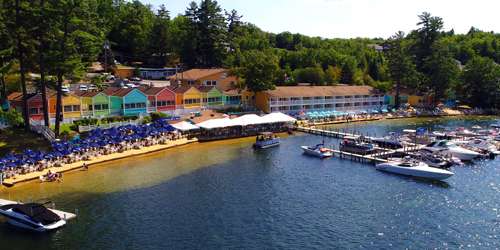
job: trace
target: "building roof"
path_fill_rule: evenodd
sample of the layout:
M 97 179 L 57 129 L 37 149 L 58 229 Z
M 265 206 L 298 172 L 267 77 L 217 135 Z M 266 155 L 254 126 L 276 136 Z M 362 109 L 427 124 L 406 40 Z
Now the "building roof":
M 164 87 L 140 87 L 142 88 L 138 88 L 145 94 L 151 96 L 157 95 L 164 90 L 167 89 L 170 91 L 172 91 L 171 89 Z
M 217 68 L 213 69 L 193 69 L 182 72 L 183 73 L 178 73 L 177 76 L 173 76 L 172 79 L 178 79 L 176 78 L 182 79 L 180 78 L 187 80 L 198 80 L 209 76 L 227 71 L 227 69 L 221 68 Z
M 22 98 L 23 94 L 20 92 L 14 92 L 10 94 L 9 94 L 7 98 L 10 101 L 17 101 L 22 100 Z
M 207 93 L 211 91 L 215 88 L 216 89 L 220 92 L 220 90 L 219 90 L 214 86 L 198 86 L 196 87 L 200 92 Z
M 113 94 L 121 89 L 122 88 L 116 87 L 107 87 L 109 88 L 104 89 L 103 93 L 104 93 L 109 96 L 109 95 L 113 95 Z
M 235 89 L 230 89 L 223 91 L 223 94 L 227 96 L 237 96 L 241 95 L 241 90 L 234 88 Z
M 362 85 L 364 86 L 356 86 L 342 85 L 340 86 L 285 86 L 277 87 L 273 90 L 264 91 L 269 95 L 275 97 L 304 97 L 327 96 L 335 96 L 358 95 L 366 95 L 381 94 L 381 92 L 377 90 L 370 86 Z
M 176 93 L 184 93 L 188 91 L 190 89 L 194 87 L 191 86 L 179 86 L 175 88 L 172 90 Z
M 135 89 L 133 88 L 122 88 L 118 90 L 113 93 L 112 95 L 115 96 L 123 97 L 127 95 Z
M 95 91 L 76 91 L 75 90 L 74 95 L 82 97 L 93 97 L 101 93 L 105 94 L 103 92 Z

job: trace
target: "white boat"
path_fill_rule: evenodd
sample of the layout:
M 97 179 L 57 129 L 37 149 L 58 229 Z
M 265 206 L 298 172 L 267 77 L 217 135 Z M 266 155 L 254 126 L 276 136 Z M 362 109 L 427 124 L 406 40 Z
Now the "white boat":
M 458 158 L 463 161 L 470 161 L 474 159 L 482 156 L 482 155 L 474 151 L 463 148 L 450 141 L 446 140 L 441 140 L 432 143 L 423 148 L 427 150 L 434 153 L 438 153 L 446 155 L 450 155 Z
M 494 123 L 496 124 L 491 124 L 490 127 L 499 129 L 500 127 L 500 123 Z
M 0 207 L 0 214 L 6 217 L 8 223 L 14 226 L 35 231 L 40 232 L 50 231 L 61 227 L 65 225 L 67 222 L 42 204 L 34 203 L 28 203 L 26 204 L 13 204 L 5 205 Z
M 279 137 L 275 136 L 273 133 L 269 132 L 262 132 L 264 133 L 260 133 L 258 137 L 257 135 L 256 141 L 253 145 L 254 148 L 261 149 L 265 149 L 277 146 L 281 145 L 280 144 L 280 142 Z
M 463 144 L 463 146 L 471 148 L 475 150 L 482 151 L 488 153 L 492 153 L 496 155 L 499 154 L 497 147 L 493 144 L 486 140 L 477 138 L 478 139 L 473 139 Z
M 333 155 L 333 153 L 331 149 L 324 147 L 324 144 L 317 144 L 319 145 L 311 146 L 301 146 L 301 147 L 305 154 L 313 156 L 320 158 L 325 158 L 334 156 Z
M 430 167 L 426 164 L 422 162 L 409 160 L 405 159 L 395 160 L 384 163 L 378 164 L 376 165 L 376 169 L 382 171 L 398 174 L 415 177 L 424 178 L 435 180 L 443 180 L 450 177 L 455 174 L 447 170 L 436 168 Z

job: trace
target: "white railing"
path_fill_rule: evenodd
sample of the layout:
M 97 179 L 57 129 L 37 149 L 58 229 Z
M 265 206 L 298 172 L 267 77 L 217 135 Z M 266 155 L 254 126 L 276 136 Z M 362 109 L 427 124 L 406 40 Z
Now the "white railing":
M 140 120 L 136 120 L 132 121 L 127 121 L 111 123 L 106 124 L 90 125 L 79 125 L 78 128 L 79 132 L 87 132 L 98 128 L 105 129 L 122 126 L 131 125 L 138 125 L 140 124 Z
M 51 142 L 55 141 L 56 137 L 53 131 L 48 127 L 43 125 L 41 121 L 30 120 L 30 129 L 36 133 L 41 135 L 49 141 Z

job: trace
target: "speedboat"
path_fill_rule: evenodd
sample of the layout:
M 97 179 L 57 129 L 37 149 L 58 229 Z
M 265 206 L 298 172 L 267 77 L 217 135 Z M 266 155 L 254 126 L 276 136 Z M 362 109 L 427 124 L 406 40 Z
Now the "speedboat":
M 403 144 L 402 143 L 395 135 L 395 133 L 392 133 L 391 135 L 383 137 L 376 138 L 372 138 L 371 141 L 373 143 L 381 147 L 395 149 L 403 148 Z
M 333 157 L 333 153 L 331 149 L 324 147 L 324 144 L 321 143 L 314 146 L 301 146 L 301 147 L 305 154 L 321 158 Z
M 492 153 L 496 155 L 498 155 L 500 153 L 495 145 L 491 143 L 487 140 L 485 140 L 477 138 L 478 139 L 473 139 L 462 144 L 465 147 L 471 148 L 472 150 L 487 153 Z
M 445 157 L 437 154 L 430 153 L 429 151 L 421 150 L 418 159 L 425 163 L 431 167 L 437 168 L 441 168 L 443 169 L 451 167 L 453 163 L 445 159 Z
M 441 140 L 432 143 L 423 148 L 431 152 L 438 152 L 442 154 L 449 155 L 456 157 L 463 161 L 470 161 L 476 158 L 478 158 L 482 156 L 480 153 L 461 147 L 450 141 L 446 140 Z
M 344 137 L 344 140 L 340 143 L 339 150 L 351 153 L 364 155 L 373 153 L 376 151 L 375 147 L 372 143 L 368 143 L 361 141 L 359 141 L 354 138 Z
M 409 176 L 424 178 L 435 180 L 443 180 L 450 177 L 454 175 L 454 173 L 447 170 L 430 167 L 425 163 L 418 161 L 414 161 L 410 159 L 403 159 L 399 160 L 391 160 L 387 162 L 376 165 L 376 169 L 382 171 L 398 174 Z
M 65 225 L 66 221 L 49 209 L 42 204 L 34 203 L 28 203 L 24 204 L 12 204 L 0 206 L 0 214 L 6 217 L 8 223 L 14 226 L 39 232 L 43 232 L 53 230 L 61 227 Z
M 499 123 L 491 124 L 490 127 L 498 129 L 500 129 L 500 121 Z
M 260 133 L 258 137 L 257 135 L 256 141 L 253 145 L 254 148 L 260 149 L 264 149 L 273 147 L 281 145 L 280 144 L 280 142 L 279 137 L 275 136 L 273 133 L 269 132 L 262 132 L 264 133 Z

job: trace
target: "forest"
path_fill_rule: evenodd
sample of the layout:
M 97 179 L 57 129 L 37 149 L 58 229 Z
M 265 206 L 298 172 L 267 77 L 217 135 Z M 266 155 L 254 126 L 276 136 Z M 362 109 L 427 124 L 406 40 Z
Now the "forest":
M 35 87 L 43 92 L 48 87 L 56 88 L 60 99 L 62 85 L 68 82 L 78 82 L 84 77 L 87 67 L 94 61 L 106 62 L 110 69 L 115 62 L 127 65 L 138 64 L 149 67 L 179 66 L 185 69 L 196 68 L 226 67 L 241 78 L 241 87 L 256 91 L 271 89 L 277 85 L 295 85 L 299 83 L 310 83 L 316 85 L 350 84 L 355 85 L 370 85 L 385 91 L 409 89 L 416 93 L 432 96 L 435 101 L 457 100 L 475 107 L 490 108 L 500 108 L 500 33 L 481 30 L 472 26 L 466 34 L 455 34 L 454 30 L 444 30 L 444 19 L 425 12 L 415 17 L 415 29 L 407 33 L 397 31 L 388 39 L 379 38 L 331 39 L 284 32 L 277 34 L 266 32 L 245 20 L 244 15 L 237 10 L 226 10 L 214 0 L 202 0 L 190 3 L 183 14 L 172 16 L 165 4 L 155 8 L 139 1 L 105 0 L 0 0 L 0 96 L 4 100 L 10 91 L 19 90 L 27 94 L 27 77 L 29 73 L 40 74 Z

